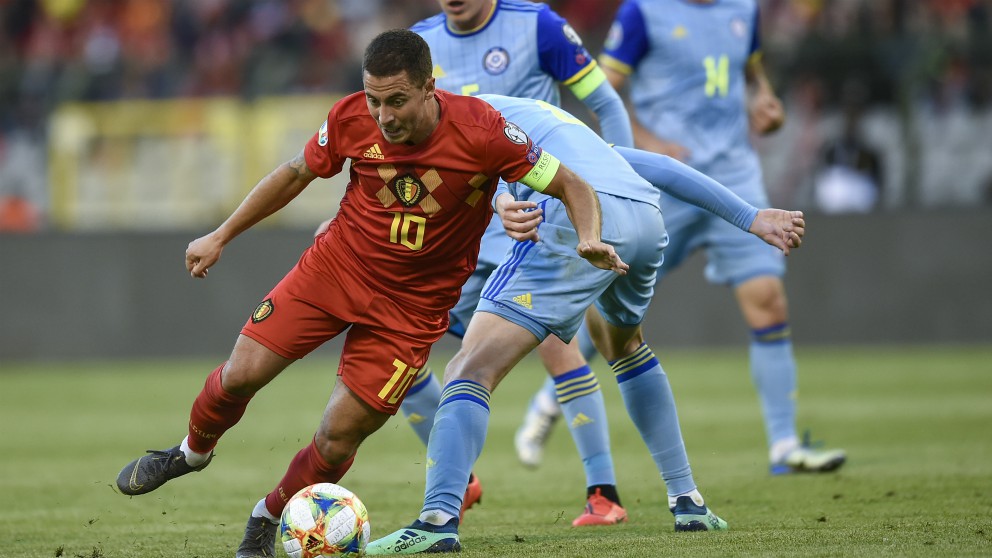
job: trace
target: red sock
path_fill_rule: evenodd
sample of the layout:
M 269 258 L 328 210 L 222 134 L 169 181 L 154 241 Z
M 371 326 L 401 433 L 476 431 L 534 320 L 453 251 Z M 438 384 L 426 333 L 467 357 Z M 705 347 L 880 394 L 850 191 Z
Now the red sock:
M 337 483 L 350 468 L 355 458 L 354 454 L 338 466 L 330 466 L 319 453 L 313 441 L 308 446 L 299 451 L 291 462 L 286 473 L 275 489 L 266 496 L 265 503 L 267 510 L 278 518 L 290 498 L 297 492 L 307 486 L 322 482 Z
M 208 377 L 202 390 L 194 402 L 190 415 L 188 444 L 191 449 L 198 453 L 207 453 L 215 447 L 221 435 L 238 422 L 243 415 L 251 397 L 242 397 L 231 394 L 222 388 L 221 375 L 224 364 L 220 364 Z

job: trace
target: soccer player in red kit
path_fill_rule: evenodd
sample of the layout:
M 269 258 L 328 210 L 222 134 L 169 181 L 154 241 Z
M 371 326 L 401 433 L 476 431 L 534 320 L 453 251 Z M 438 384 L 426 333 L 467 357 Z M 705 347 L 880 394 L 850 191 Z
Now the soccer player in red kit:
M 403 29 L 379 34 L 366 49 L 363 62 L 364 91 L 347 96 L 332 107 L 324 124 L 297 156 L 262 179 L 229 218 L 214 231 L 189 243 L 185 264 L 193 277 L 203 278 L 233 238 L 293 200 L 314 178 L 335 176 L 350 159 L 350 179 L 338 213 L 326 233 L 319 235 L 293 268 L 259 304 L 244 327 L 228 360 L 212 372 L 192 406 L 186 439 L 170 450 L 152 451 L 126 465 L 117 478 L 118 488 L 126 495 L 144 494 L 177 477 L 207 467 L 220 436 L 240 420 L 251 397 L 292 363 L 347 329 L 336 382 L 312 442 L 294 456 L 281 482 L 253 508 L 237 558 L 272 557 L 279 515 L 290 497 L 305 486 L 319 482 L 337 482 L 350 467 L 360 443 L 395 414 L 412 379 L 427 360 L 430 347 L 447 330 L 448 312 L 458 299 L 460 288 L 475 267 L 481 237 L 492 214 L 491 203 L 497 180 L 519 181 L 563 200 L 579 234 L 578 252 L 594 265 L 623 274 L 626 268 L 612 247 L 600 241 L 600 210 L 594 190 L 483 101 L 435 90 L 429 47 L 417 34 Z M 536 204 L 520 201 L 514 210 L 531 210 Z

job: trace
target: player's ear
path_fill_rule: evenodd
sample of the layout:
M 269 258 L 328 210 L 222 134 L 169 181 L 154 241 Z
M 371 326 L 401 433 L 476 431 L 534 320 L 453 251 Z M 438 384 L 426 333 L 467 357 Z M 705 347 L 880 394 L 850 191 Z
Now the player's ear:
M 436 89 L 435 82 L 435 78 L 432 76 L 427 79 L 424 86 L 425 96 L 425 101 L 433 100 L 435 89 Z

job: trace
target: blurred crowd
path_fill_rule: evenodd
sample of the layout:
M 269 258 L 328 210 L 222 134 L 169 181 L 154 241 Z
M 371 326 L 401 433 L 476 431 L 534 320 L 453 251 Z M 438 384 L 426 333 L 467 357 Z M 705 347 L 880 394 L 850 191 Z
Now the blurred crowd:
M 360 57 L 366 43 L 383 28 L 405 27 L 440 10 L 436 0 L 0 0 L 0 168 L 10 156 L 12 138 L 44 139 L 46 118 L 60 102 L 234 95 L 248 100 L 262 95 L 357 91 L 360 87 Z M 856 113 L 870 106 L 889 106 L 903 111 L 985 110 L 992 102 L 992 0 L 759 0 L 766 67 L 781 97 L 805 110 L 837 109 Z M 556 0 L 548 3 L 576 27 L 593 53 L 597 55 L 620 0 Z
M 361 86 L 358 68 L 364 44 L 379 30 L 408 25 L 439 10 L 434 0 L 0 0 L 0 131 L 39 127 L 52 106 L 63 101 L 217 95 L 251 96 L 356 89 Z M 900 92 L 914 86 L 919 99 L 938 108 L 953 104 L 984 106 L 992 100 L 992 3 L 988 0 L 761 0 L 763 36 L 768 64 L 779 90 L 815 85 L 827 103 L 840 102 L 852 79 L 860 82 L 869 103 L 898 103 Z M 620 0 L 556 0 L 549 3 L 583 35 L 595 55 Z

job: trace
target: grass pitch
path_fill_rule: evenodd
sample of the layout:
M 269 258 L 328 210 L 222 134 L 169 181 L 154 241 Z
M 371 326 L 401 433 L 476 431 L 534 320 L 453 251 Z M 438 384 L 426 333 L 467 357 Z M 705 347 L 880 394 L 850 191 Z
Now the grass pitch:
M 607 402 L 620 492 L 630 523 L 616 527 L 573 529 L 569 524 L 584 502 L 584 476 L 565 427 L 556 427 L 542 468 L 528 471 L 516 462 L 511 438 L 531 394 L 544 378 L 537 360 L 528 359 L 496 390 L 487 446 L 476 468 L 484 487 L 483 503 L 469 512 L 461 529 L 465 557 L 841 556 L 991 556 L 992 545 L 992 347 L 815 350 L 800 350 L 800 425 L 849 452 L 849 462 L 836 474 L 770 478 L 758 404 L 746 367 L 745 350 L 658 352 L 674 387 L 691 464 L 706 502 L 731 525 L 726 533 L 674 533 L 661 480 L 624 411 L 615 384 L 600 360 L 596 365 Z M 232 557 L 251 506 L 279 480 L 291 456 L 310 439 L 334 379 L 336 361 L 318 356 L 296 364 L 257 396 L 243 420 L 223 438 L 212 466 L 142 497 L 126 498 L 112 488 L 118 469 L 147 449 L 169 448 L 183 438 L 190 404 L 215 363 L 181 361 L 27 365 L 4 363 L 0 372 L 0 557 Z M 368 441 L 342 484 L 356 492 L 369 508 L 374 538 L 405 525 L 419 513 L 424 484 L 424 449 L 401 418 L 395 418 Z

